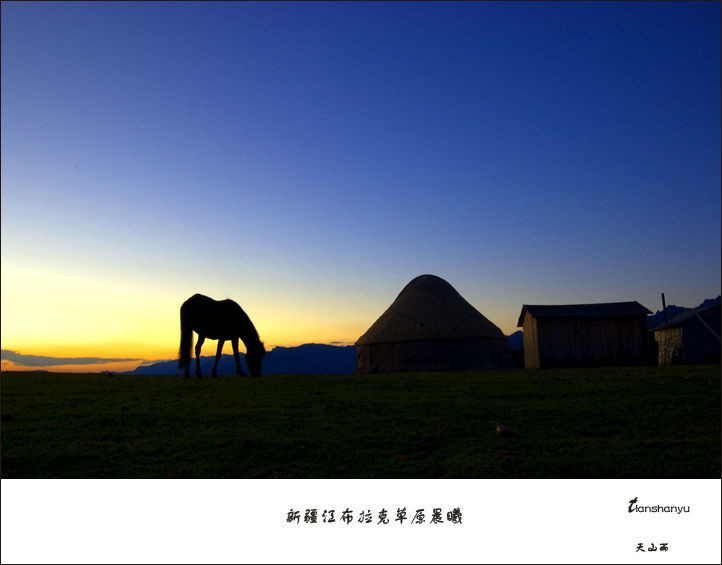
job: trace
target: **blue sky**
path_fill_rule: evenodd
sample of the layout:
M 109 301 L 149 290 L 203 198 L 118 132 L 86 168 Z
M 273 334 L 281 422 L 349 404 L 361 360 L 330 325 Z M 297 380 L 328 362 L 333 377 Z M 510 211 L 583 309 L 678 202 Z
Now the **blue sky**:
M 407 282 L 423 272 L 441 276 L 506 333 L 513 332 L 521 305 L 638 300 L 654 312 L 664 291 L 669 303 L 691 306 L 720 293 L 720 3 L 212 3 L 3 3 L 2 9 L 2 347 L 28 354 L 89 357 L 173 356 L 177 348 L 177 308 L 193 292 L 236 299 L 250 314 L 267 343 L 276 345 L 355 340 L 381 314 Z M 74 341 L 67 339 L 67 320 L 75 320 Z

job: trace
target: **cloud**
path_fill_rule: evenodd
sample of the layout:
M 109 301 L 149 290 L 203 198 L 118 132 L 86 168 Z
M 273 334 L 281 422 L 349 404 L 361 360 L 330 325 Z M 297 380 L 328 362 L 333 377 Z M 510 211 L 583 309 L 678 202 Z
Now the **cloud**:
M 129 358 L 108 358 L 88 357 L 66 358 L 44 356 L 26 355 L 10 350 L 0 350 L 0 358 L 5 361 L 10 361 L 18 365 L 38 367 L 43 366 L 66 365 L 89 365 L 119 362 L 142 361 L 141 359 Z

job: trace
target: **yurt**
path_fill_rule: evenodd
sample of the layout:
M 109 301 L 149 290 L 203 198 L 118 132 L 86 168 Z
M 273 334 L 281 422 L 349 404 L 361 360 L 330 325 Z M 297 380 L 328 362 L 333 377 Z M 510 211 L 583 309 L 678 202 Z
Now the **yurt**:
M 463 371 L 513 368 L 512 359 L 508 340 L 501 330 L 472 306 L 447 282 L 436 276 L 427 274 L 415 278 L 406 285 L 392 304 L 356 342 L 356 373 L 420 372 L 425 371 Z

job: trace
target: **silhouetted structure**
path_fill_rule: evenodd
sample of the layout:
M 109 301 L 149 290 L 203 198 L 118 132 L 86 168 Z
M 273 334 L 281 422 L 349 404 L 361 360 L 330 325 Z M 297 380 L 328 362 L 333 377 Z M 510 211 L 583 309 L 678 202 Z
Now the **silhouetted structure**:
M 523 329 L 525 367 L 529 369 L 555 367 L 581 367 L 646 364 L 647 360 L 647 315 L 650 311 L 637 302 L 627 302 L 572 305 L 523 305 L 517 325 Z
M 651 331 L 658 346 L 658 365 L 663 366 L 685 363 L 693 364 L 702 363 L 720 363 L 721 342 L 720 338 L 721 314 L 720 303 L 709 306 L 690 310 L 679 315 L 668 322 L 655 327 Z
M 434 275 L 422 275 L 409 282 L 391 305 L 366 332 L 356 342 L 356 373 L 375 373 L 425 371 L 458 371 L 513 368 L 507 337 L 491 322 L 466 301 L 448 282 Z
M 218 339 L 217 351 L 211 375 L 216 376 L 218 362 L 221 356 L 225 340 L 231 340 L 237 375 L 244 375 L 239 358 L 238 339 L 243 340 L 247 350 L 245 360 L 251 375 L 258 376 L 261 372 L 262 359 L 265 354 L 265 349 L 251 320 L 237 303 L 229 299 L 217 301 L 200 294 L 195 294 L 183 303 L 180 309 L 181 337 L 179 355 L 179 367 L 184 369 L 186 378 L 190 376 L 189 368 L 194 330 L 199 336 L 195 347 L 196 363 L 196 376 L 201 379 L 200 358 L 201 348 L 205 338 Z

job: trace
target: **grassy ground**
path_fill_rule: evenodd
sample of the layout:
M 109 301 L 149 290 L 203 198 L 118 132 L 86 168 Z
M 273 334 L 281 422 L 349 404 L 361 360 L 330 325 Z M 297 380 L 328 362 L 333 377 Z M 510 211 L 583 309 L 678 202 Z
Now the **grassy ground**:
M 187 380 L 177 377 L 34 373 L 2 373 L 2 477 L 157 478 L 600 478 L 720 478 L 720 365 L 664 368 L 630 368 L 356 376 L 265 376 L 258 378 L 225 377 Z M 518 430 L 517 437 L 500 437 L 495 433 L 498 423 Z

